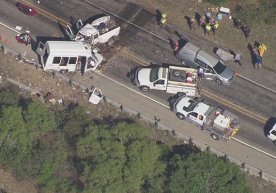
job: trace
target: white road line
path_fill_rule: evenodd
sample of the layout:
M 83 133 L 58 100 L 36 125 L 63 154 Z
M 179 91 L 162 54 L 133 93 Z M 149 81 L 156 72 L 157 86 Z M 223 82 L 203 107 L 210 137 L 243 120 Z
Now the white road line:
M 99 72 L 96 73 L 106 78 L 107 79 L 111 80 L 111 81 L 116 83 L 117 84 L 118 84 L 123 87 L 127 88 L 127 89 L 132 91 L 135 92 L 135 93 L 140 95 L 147 99 L 152 101 L 166 108 L 170 109 L 170 107 L 166 105 L 165 105 L 162 103 L 143 94 L 123 84 L 103 74 Z
M 143 94 L 142 94 L 139 92 L 113 79 L 98 72 L 97 74 L 98 74 L 108 79 L 113 82 L 115 82 L 115 83 L 120 85 L 129 90 L 135 92 L 135 93 L 140 95 L 160 105 L 161 105 L 166 108 L 170 109 L 170 107 L 162 103 Z M 276 156 L 275 156 L 264 151 L 249 144 L 238 139 L 233 137 L 232 139 L 237 142 L 241 144 L 251 148 L 270 157 L 276 159 Z
M 270 91 L 276 94 L 276 91 L 267 87 L 252 80 L 247 78 L 246 77 L 241 75 L 237 73 L 237 75 L 235 75 L 246 80 L 261 87 Z
M 135 27 L 147 33 L 152 35 L 153 36 L 166 42 L 166 43 L 170 43 L 168 42 L 170 41 L 156 34 L 141 27 L 135 24 L 130 21 L 123 18 L 105 9 L 93 3 L 88 0 L 82 0 L 85 1 L 87 3 L 92 5 L 105 12 L 111 14 L 109 15 L 113 15 L 113 16 L 118 18 Z M 245 79 L 254 84 L 270 91 L 276 94 L 276 91 L 265 86 L 241 75 L 239 74 L 237 74 L 237 76 L 241 76 L 240 77 Z
M 101 75 L 101 76 L 106 78 L 117 84 L 118 84 L 136 93 L 137 94 L 138 94 L 149 100 L 150 100 L 168 109 L 170 109 L 170 107 L 160 102 L 145 95 L 119 82 L 107 76 L 105 76 L 105 75 L 98 72 L 97 74 Z M 238 138 L 234 138 L 232 139 L 246 146 L 251 147 L 251 148 L 264 154 L 271 157 L 272 158 L 276 159 L 276 156 L 270 154 L 253 146 L 250 145 L 242 141 L 237 139 Z M 1 25 L 17 33 L 21 33 L 16 30 L 0 22 L 0 26 Z
M 20 32 L 16 30 L 1 22 L 0 21 L 0 25 L 1 25 L 11 30 L 16 33 L 20 33 Z
M 276 156 L 275 156 L 264 151 L 249 144 L 242 141 L 238 139 L 233 137 L 232 139 L 239 143 L 240 143 L 251 148 L 264 154 L 272 158 L 276 159 Z

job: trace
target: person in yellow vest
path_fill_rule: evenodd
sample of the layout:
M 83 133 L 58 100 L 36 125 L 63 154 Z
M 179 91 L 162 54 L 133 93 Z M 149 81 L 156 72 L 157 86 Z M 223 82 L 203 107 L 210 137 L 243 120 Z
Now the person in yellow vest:
M 162 14 L 161 23 L 161 28 L 162 30 L 165 25 L 167 21 L 167 14 L 165 13 Z
M 265 44 L 260 44 L 258 48 L 259 56 L 262 57 L 264 56 L 262 55 L 266 52 L 267 48 Z
M 208 34 L 208 36 L 212 28 L 210 23 L 206 23 L 205 28 L 205 34 Z
M 215 31 L 217 30 L 219 25 L 218 22 L 219 21 L 214 21 L 214 23 L 210 26 L 212 27 L 213 35 L 215 35 Z

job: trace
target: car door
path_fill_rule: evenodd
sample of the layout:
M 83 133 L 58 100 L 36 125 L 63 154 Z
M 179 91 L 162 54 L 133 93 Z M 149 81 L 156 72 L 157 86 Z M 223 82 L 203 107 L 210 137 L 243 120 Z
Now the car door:
M 213 69 L 209 66 L 208 65 L 205 69 L 204 74 L 204 78 L 206 79 L 210 79 L 211 80 L 215 79 L 216 75 Z
M 213 80 L 215 76 L 214 70 L 208 65 L 204 62 L 198 59 L 197 58 L 196 63 L 197 63 L 199 67 L 197 68 L 202 68 L 204 73 L 204 77 L 203 75 L 204 79 L 206 79 Z
M 197 124 L 197 121 L 198 113 L 194 112 L 190 112 L 192 113 L 188 113 L 187 118 L 187 120 L 195 124 Z
M 65 31 L 66 35 L 68 36 L 70 40 L 73 40 L 75 38 L 75 34 L 73 33 L 72 28 L 68 25 L 67 24 Z
M 45 49 L 44 51 L 45 47 L 45 44 L 44 46 L 43 42 L 39 42 L 38 47 L 37 45 L 36 53 L 40 56 L 42 57 L 44 55 Z
M 165 80 L 159 79 L 160 80 L 156 80 L 153 84 L 154 88 L 158 90 L 165 90 L 166 89 Z
M 83 23 L 81 19 L 79 19 L 76 23 L 75 25 L 77 30 L 79 31 L 83 26 Z

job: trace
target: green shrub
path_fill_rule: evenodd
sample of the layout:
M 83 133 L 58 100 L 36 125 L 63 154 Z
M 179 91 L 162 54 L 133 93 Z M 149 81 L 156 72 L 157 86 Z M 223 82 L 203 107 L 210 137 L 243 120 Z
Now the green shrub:
M 220 6 L 227 3 L 229 0 L 206 0 L 204 1 L 214 5 L 219 6 Z
M 276 2 L 273 2 L 273 0 L 263 0 L 257 5 L 258 4 L 253 4 L 244 6 L 240 5 L 236 6 L 235 10 L 234 11 L 237 15 L 242 21 L 244 23 L 248 25 L 253 26 L 257 24 L 264 24 L 271 25 L 276 23 Z

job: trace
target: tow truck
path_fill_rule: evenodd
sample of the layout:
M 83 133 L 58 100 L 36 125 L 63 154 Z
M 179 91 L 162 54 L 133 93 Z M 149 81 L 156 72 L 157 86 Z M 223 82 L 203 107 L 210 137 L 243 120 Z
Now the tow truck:
M 182 120 L 186 120 L 199 127 L 203 130 L 208 132 L 213 139 L 216 140 L 222 139 L 227 140 L 231 139 L 239 130 L 240 127 L 238 121 L 238 116 L 222 108 L 206 104 L 202 102 L 197 101 L 185 96 L 178 98 L 173 104 L 173 110 L 178 118 Z

